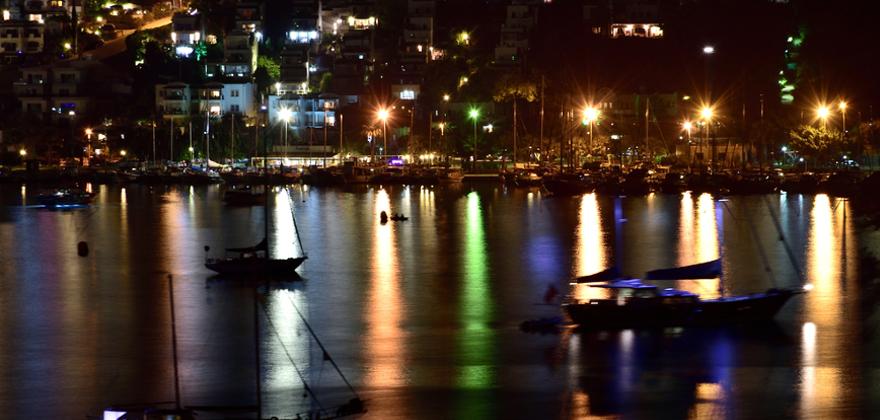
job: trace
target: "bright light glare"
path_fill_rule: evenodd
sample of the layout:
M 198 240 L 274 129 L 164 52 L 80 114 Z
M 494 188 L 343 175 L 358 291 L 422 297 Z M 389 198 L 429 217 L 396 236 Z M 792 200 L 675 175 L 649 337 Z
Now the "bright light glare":
M 469 118 L 476 120 L 479 116 L 479 110 L 475 108 L 471 108 L 469 111 L 468 116 L 469 114 Z
M 845 111 L 847 107 L 847 103 L 844 101 L 840 101 L 838 105 L 838 107 L 841 111 Z
M 586 122 L 589 123 L 596 121 L 599 117 L 600 111 L 591 105 L 583 110 L 583 117 Z
M 828 118 L 830 114 L 830 110 L 827 106 L 823 104 L 818 107 L 816 111 L 816 114 L 818 118 L 824 120 Z
M 384 122 L 385 121 L 389 118 L 389 112 L 386 108 L 382 108 L 377 111 L 377 115 L 378 119 Z
M 281 108 L 278 113 L 279 119 L 280 119 L 286 122 L 289 122 L 292 116 L 292 111 L 288 108 Z
M 684 121 L 682 124 L 682 128 L 688 132 L 690 132 L 693 127 L 693 126 L 692 122 L 688 121 Z
M 703 120 L 708 120 L 712 119 L 714 112 L 711 107 L 705 106 L 700 110 L 700 115 Z
M 708 45 L 703 47 L 703 53 L 706 54 L 713 54 L 715 51 L 714 46 Z

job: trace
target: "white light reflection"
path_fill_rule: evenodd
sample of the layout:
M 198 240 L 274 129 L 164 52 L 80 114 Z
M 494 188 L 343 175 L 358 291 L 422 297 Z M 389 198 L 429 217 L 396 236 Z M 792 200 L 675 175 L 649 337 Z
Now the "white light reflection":
M 305 325 L 296 312 L 296 307 L 306 317 L 308 313 L 307 303 L 303 292 L 280 289 L 270 292 L 265 301 L 267 317 L 268 315 L 275 330 L 266 334 L 269 345 L 264 346 L 267 367 L 264 380 L 268 391 L 284 390 L 293 394 L 303 394 L 304 388 L 297 369 L 309 380 L 308 374 L 311 364 L 311 345 L 312 339 Z M 303 412 L 309 409 L 311 401 L 307 398 L 273 398 L 271 407 L 267 407 L 266 418 L 270 417 L 274 414 Z
M 606 269 L 608 263 L 604 241 L 605 237 L 602 227 L 602 221 L 596 193 L 582 195 L 578 215 L 578 223 L 576 237 L 576 246 L 574 251 L 575 267 L 573 276 L 578 277 L 593 274 Z M 584 284 L 573 285 L 574 297 L 579 300 L 595 299 L 608 297 L 608 290 L 592 287 Z
M 293 223 L 292 208 L 288 188 L 281 188 L 275 195 L 275 204 L 272 216 L 272 228 L 271 255 L 275 258 L 293 258 L 299 256 L 296 251 L 296 230 Z

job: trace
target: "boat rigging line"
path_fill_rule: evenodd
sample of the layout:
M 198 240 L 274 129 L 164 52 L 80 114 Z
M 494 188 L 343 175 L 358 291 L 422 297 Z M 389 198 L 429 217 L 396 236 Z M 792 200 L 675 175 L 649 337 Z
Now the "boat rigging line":
M 291 216 L 292 218 L 297 240 L 298 245 L 303 256 L 307 256 L 302 244 L 301 237 L 295 215 L 294 203 L 290 189 L 288 187 L 284 187 L 286 190 L 291 212 Z
M 747 218 L 746 220 L 750 229 L 750 232 L 755 244 L 758 248 L 758 252 L 760 256 L 765 271 L 769 276 L 774 286 L 778 286 L 774 273 L 767 257 L 766 252 L 759 238 L 756 227 L 752 221 L 753 220 Z M 742 219 L 735 216 L 728 204 L 727 201 L 723 201 L 719 200 L 735 222 L 740 222 Z
M 274 324 L 271 319 L 271 317 L 266 308 L 266 306 L 258 303 L 262 310 L 269 325 L 269 327 L 275 335 L 288 359 L 294 368 L 307 393 L 314 401 L 317 405 L 320 411 L 324 410 L 323 406 L 320 402 L 316 395 L 308 384 L 302 372 L 292 357 L 288 349 Z
M 801 283 L 802 284 L 806 284 L 805 276 L 791 248 L 786 240 L 779 220 L 766 195 L 762 197 L 762 198 L 768 209 L 775 227 L 779 235 L 779 239 L 782 243 L 792 266 L 795 270 Z
M 329 361 L 335 369 L 349 389 L 356 398 L 359 398 L 359 396 L 351 384 L 347 379 L 331 356 L 330 355 L 312 328 L 291 298 L 288 293 L 288 300 L 314 339 L 319 346 L 323 354 L 323 359 Z

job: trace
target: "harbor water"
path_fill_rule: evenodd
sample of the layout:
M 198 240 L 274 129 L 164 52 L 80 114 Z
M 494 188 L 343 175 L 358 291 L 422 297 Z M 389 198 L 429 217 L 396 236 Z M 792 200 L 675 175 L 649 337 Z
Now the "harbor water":
M 222 255 L 222 248 L 254 245 L 264 237 L 264 207 L 227 207 L 221 202 L 223 186 L 89 186 L 97 195 L 89 208 L 55 212 L 35 206 L 41 186 L 0 186 L 0 412 L 4 418 L 84 418 L 112 405 L 169 402 L 175 400 L 168 276 L 173 280 L 181 402 L 193 406 L 261 405 L 263 417 L 287 418 L 347 402 L 353 395 L 328 358 L 336 363 L 368 410 L 365 418 L 401 419 L 550 418 L 843 418 L 880 416 L 880 350 L 874 265 L 869 256 L 880 251 L 880 234 L 862 224 L 850 205 L 827 195 L 786 194 L 724 198 L 689 193 L 618 198 L 591 194 L 575 197 L 546 197 L 539 189 L 516 189 L 494 184 L 479 185 L 312 188 L 301 186 L 273 190 L 268 210 L 271 253 L 281 257 L 309 254 L 297 282 L 219 281 L 204 266 L 205 257 Z M 708 296 L 755 293 L 771 287 L 813 287 L 787 304 L 772 324 L 745 328 L 638 330 L 580 332 L 570 327 L 548 334 L 524 333 L 518 327 L 523 321 L 562 315 L 558 304 L 544 304 L 549 286 L 584 299 L 600 292 L 583 285 L 571 288 L 567 280 L 618 265 L 624 273 L 637 278 L 649 270 L 723 259 L 723 278 L 663 284 Z M 380 212 L 406 214 L 408 221 L 379 223 Z M 89 256 L 77 256 L 78 242 L 88 242 Z M 308 331 L 309 325 L 322 342 L 328 359 Z

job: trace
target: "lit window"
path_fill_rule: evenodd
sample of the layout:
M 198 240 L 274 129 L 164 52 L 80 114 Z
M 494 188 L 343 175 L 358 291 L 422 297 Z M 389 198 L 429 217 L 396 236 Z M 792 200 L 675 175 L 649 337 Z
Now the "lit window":
M 415 93 L 413 90 L 407 89 L 406 90 L 402 90 L 400 93 L 400 99 L 403 100 L 414 100 L 415 98 Z
M 214 105 L 210 107 L 210 114 L 214 116 L 220 115 L 220 110 L 221 110 L 220 106 L 216 105 Z

